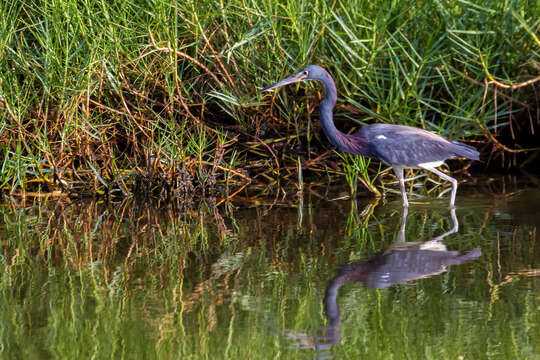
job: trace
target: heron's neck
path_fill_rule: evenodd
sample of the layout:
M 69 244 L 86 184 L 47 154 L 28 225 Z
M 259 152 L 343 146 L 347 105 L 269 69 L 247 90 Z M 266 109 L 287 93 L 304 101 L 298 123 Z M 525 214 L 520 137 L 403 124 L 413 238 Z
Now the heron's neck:
M 337 92 L 335 84 L 329 73 L 327 76 L 321 78 L 320 80 L 325 89 L 325 95 L 320 105 L 320 119 L 324 132 L 331 143 L 335 146 L 344 151 L 356 154 L 367 154 L 367 149 L 364 149 L 364 144 L 351 140 L 350 136 L 338 130 L 334 123 L 333 116 L 333 112 L 337 99 Z
M 330 142 L 335 146 L 340 147 L 341 142 L 340 139 L 341 135 L 344 135 L 335 126 L 333 119 L 333 110 L 335 106 L 337 99 L 337 92 L 335 84 L 332 78 L 327 74 L 329 76 L 322 77 L 319 81 L 323 84 L 325 91 L 325 95 L 323 99 L 320 104 L 320 120 L 324 131 Z

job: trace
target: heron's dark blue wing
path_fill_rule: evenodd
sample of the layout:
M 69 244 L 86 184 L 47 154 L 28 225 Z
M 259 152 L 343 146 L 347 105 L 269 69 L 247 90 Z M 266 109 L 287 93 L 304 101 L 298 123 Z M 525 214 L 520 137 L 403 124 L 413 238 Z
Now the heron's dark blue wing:
M 362 135 L 369 139 L 369 151 L 373 157 L 378 159 L 389 165 L 409 167 L 415 167 L 420 164 L 440 162 L 452 157 L 461 156 L 475 159 L 473 151 L 477 153 L 474 148 L 458 142 L 450 141 L 436 134 L 420 129 L 404 126 L 384 124 L 374 124 L 361 129 Z
M 370 152 L 377 158 L 389 165 L 395 165 L 407 167 L 415 167 L 421 164 L 442 161 L 453 156 L 453 153 L 448 153 L 444 147 L 439 143 L 421 138 L 391 138 L 387 137 L 374 140 L 370 142 Z

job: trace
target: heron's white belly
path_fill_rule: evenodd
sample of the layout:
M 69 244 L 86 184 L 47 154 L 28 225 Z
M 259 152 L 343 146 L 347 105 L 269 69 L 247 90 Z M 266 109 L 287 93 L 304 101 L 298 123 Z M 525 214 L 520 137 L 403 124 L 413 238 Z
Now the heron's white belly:
M 445 162 L 443 161 L 437 161 L 431 162 L 421 163 L 416 166 L 396 165 L 391 165 L 383 161 L 382 161 L 384 164 L 393 168 L 409 169 L 434 168 L 441 166 Z
M 430 162 L 422 163 L 418 164 L 418 167 L 425 168 L 435 168 L 440 166 L 445 162 L 443 161 L 433 161 L 435 162 Z

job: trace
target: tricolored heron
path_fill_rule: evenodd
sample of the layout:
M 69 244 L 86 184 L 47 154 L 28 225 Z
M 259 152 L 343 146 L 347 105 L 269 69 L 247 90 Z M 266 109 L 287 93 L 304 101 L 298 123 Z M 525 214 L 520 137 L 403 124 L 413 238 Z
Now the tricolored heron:
M 333 111 L 337 98 L 337 91 L 333 79 L 327 71 L 318 65 L 309 65 L 297 73 L 263 89 L 260 92 L 270 90 L 285 85 L 302 81 L 315 80 L 319 81 L 325 87 L 325 95 L 320 105 L 320 119 L 323 130 L 331 143 L 343 151 L 372 158 L 382 162 L 392 167 L 399 182 L 404 207 L 409 207 L 405 188 L 403 172 L 405 168 L 420 168 L 432 172 L 452 184 L 450 206 L 454 207 L 458 181 L 435 168 L 442 165 L 444 161 L 450 158 L 461 157 L 479 161 L 479 153 L 475 148 L 459 142 L 446 139 L 434 133 L 425 130 L 407 126 L 386 124 L 373 124 L 362 127 L 359 131 L 349 135 L 338 130 L 333 121 Z

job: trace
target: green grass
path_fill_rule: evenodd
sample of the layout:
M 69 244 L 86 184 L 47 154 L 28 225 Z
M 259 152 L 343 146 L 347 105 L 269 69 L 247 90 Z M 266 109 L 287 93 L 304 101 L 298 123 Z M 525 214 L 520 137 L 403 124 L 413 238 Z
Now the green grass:
M 540 7 L 537 1 L 329 1 L 167 1 L 70 1 L 17 0 L 0 3 L 0 143 L 1 165 L 0 184 L 4 192 L 53 191 L 115 195 L 132 193 L 137 176 L 158 193 L 168 187 L 173 194 L 187 180 L 178 173 L 188 173 L 203 191 L 220 181 L 237 188 L 247 183 L 272 187 L 289 180 L 297 184 L 298 157 L 308 162 L 302 165 L 305 174 L 327 174 L 328 163 L 338 159 L 332 151 L 321 157 L 329 146 L 321 133 L 315 109 L 322 94 L 319 86 L 293 87 L 265 97 L 256 94 L 256 90 L 289 74 L 309 63 L 321 64 L 334 75 L 340 94 L 336 115 L 340 128 L 374 122 L 387 122 L 422 127 L 457 140 L 469 140 L 478 144 L 496 141 L 490 137 L 508 133 L 510 127 L 519 134 L 510 147 L 527 147 L 526 141 L 519 138 L 524 129 L 539 129 L 533 120 L 537 107 L 536 82 L 514 89 L 504 88 L 534 79 L 538 75 L 540 46 L 538 35 Z

